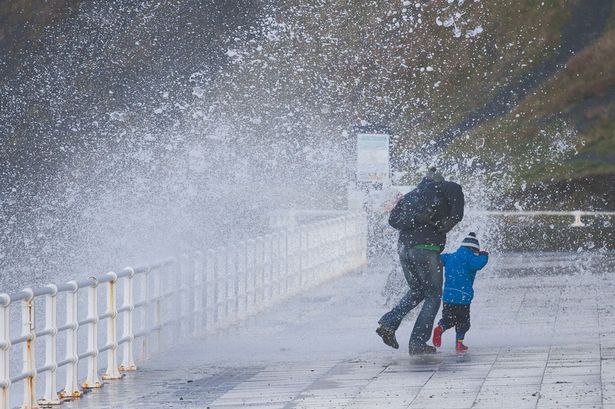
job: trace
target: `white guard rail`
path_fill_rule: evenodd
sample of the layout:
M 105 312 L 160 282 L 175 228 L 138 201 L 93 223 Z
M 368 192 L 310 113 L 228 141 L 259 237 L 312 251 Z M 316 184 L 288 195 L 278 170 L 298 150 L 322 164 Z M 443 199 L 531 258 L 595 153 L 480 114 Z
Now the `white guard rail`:
M 467 214 L 473 214 L 493 216 L 512 217 L 524 217 L 547 216 L 564 216 L 573 217 L 574 219 L 570 226 L 575 227 L 583 227 L 587 225 L 582 221 L 582 217 L 600 217 L 598 216 L 607 217 L 611 217 L 615 216 L 615 212 L 607 211 L 582 211 L 578 210 L 570 211 L 548 211 L 543 210 L 537 211 L 526 211 L 520 210 L 518 211 L 471 211 Z
M 23 408 L 27 409 L 58 404 L 81 396 L 84 390 L 102 387 L 104 380 L 121 380 L 123 372 L 136 371 L 135 354 L 144 360 L 154 351 L 160 351 L 167 337 L 171 343 L 235 324 L 286 297 L 349 271 L 361 268 L 366 264 L 366 219 L 363 213 L 346 213 L 329 219 L 241 242 L 232 247 L 212 249 L 167 260 L 139 268 L 127 267 L 118 273 L 110 272 L 97 277 L 34 289 L 27 288 L 15 294 L 0 294 L 0 409 L 8 409 L 11 404 L 11 391 L 16 383 L 23 382 Z M 21 304 L 21 333 L 12 339 L 10 331 L 10 309 Z M 45 327 L 40 329 L 35 328 L 35 302 L 40 296 L 45 298 Z M 22 372 L 12 376 L 10 365 L 12 355 L 21 352 Z M 63 296 L 66 309 L 64 324 L 58 323 L 57 302 Z M 35 352 L 44 337 L 45 363 L 38 364 Z M 58 336 L 64 332 L 65 356 L 58 361 Z M 105 287 L 106 311 L 98 312 L 100 287 Z M 102 320 L 106 322 L 106 341 L 100 347 L 98 336 Z M 65 367 L 65 386 L 58 392 L 58 369 Z M 106 368 L 100 375 L 98 355 L 106 352 Z M 37 399 L 37 384 L 45 374 L 43 398 Z M 81 294 L 87 305 L 87 317 L 79 319 L 79 315 L 86 307 L 78 302 Z M 87 342 L 80 342 L 79 332 L 87 328 Z M 79 361 L 87 360 L 85 372 L 80 372 Z M 138 332 L 132 327 L 136 319 L 142 327 Z M 122 333 L 118 335 L 118 326 L 121 318 Z M 121 291 L 122 305 L 117 304 Z

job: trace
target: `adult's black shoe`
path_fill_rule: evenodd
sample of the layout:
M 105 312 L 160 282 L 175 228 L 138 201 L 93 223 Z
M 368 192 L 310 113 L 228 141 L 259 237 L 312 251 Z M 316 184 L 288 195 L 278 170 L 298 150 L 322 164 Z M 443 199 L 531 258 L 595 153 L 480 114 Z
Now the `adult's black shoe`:
M 437 350 L 435 347 L 428 345 L 424 344 L 426 345 L 411 345 L 409 348 L 409 354 L 412 355 L 431 354 L 435 354 Z
M 397 341 L 395 336 L 395 332 L 381 325 L 377 328 L 376 332 L 382 339 L 385 344 L 395 349 L 399 349 L 399 345 Z

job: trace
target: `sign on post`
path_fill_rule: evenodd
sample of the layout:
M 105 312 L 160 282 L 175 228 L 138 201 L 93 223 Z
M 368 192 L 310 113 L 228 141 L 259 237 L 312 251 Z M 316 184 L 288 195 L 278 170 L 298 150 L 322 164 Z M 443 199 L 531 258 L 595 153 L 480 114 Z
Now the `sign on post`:
M 388 181 L 390 172 L 389 153 L 389 134 L 365 133 L 359 133 L 357 136 L 357 182 L 383 183 Z

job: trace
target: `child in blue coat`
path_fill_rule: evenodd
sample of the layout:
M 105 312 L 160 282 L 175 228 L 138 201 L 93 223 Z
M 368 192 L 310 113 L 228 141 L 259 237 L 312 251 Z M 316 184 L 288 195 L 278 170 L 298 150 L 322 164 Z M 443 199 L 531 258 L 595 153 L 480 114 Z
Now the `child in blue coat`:
M 477 271 L 483 268 L 488 263 L 488 253 L 480 250 L 479 242 L 475 233 L 471 231 L 462 242 L 461 246 L 453 253 L 447 253 L 440 255 L 445 269 L 445 282 L 443 292 L 443 303 L 442 318 L 434 329 L 433 334 L 433 343 L 435 347 L 441 347 L 441 333 L 454 326 L 456 330 L 456 352 L 465 352 L 468 348 L 463 343 L 464 337 L 470 326 L 470 305 L 474 295 L 473 284 Z

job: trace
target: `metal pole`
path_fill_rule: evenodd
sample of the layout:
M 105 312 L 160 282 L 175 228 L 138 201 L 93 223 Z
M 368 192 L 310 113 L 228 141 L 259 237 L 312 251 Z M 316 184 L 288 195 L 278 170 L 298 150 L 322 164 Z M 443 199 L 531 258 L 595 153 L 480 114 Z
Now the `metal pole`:
M 206 329 L 208 332 L 213 330 L 215 326 L 216 312 L 217 307 L 216 302 L 215 285 L 216 287 L 215 266 L 215 251 L 212 249 L 208 249 L 206 253 L 205 272 L 205 291 Z
M 237 284 L 237 311 L 239 320 L 243 320 L 247 318 L 247 305 L 248 301 L 247 288 L 247 245 L 244 241 L 238 243 L 236 252 L 237 262 L 236 266 Z
M 36 377 L 35 346 L 34 319 L 33 291 L 30 287 L 23 290 L 29 296 L 22 301 L 22 337 L 25 337 L 26 341 L 24 344 L 22 357 L 23 365 L 22 373 L 30 374 L 25 378 L 24 387 L 24 392 L 22 409 L 31 409 L 38 408 L 36 400 Z
M 162 311 L 162 287 L 161 283 L 162 279 L 160 269 L 151 269 L 149 276 L 153 283 L 152 294 L 152 298 L 153 300 L 151 308 L 153 308 L 152 314 L 153 320 L 153 324 L 152 328 L 156 335 L 155 345 L 158 352 L 162 349 L 163 342 Z M 149 286 L 149 281 L 145 284 Z M 144 324 L 149 326 L 149 323 Z
M 109 348 L 107 351 L 107 368 L 102 377 L 103 380 L 117 380 L 122 379 L 122 375 L 118 369 L 117 351 L 118 347 L 117 336 L 117 309 L 116 300 L 117 274 L 113 272 L 106 273 L 110 280 L 107 287 L 107 308 L 106 312 L 109 316 L 107 319 L 107 345 Z
M 227 304 L 228 323 L 230 324 L 235 323 L 238 319 L 238 287 L 239 283 L 237 271 L 237 246 L 229 246 L 226 250 L 226 256 L 227 298 L 226 296 Z
M 130 274 L 124 278 L 123 303 L 122 308 L 125 309 L 123 323 L 123 331 L 122 338 L 128 340 L 123 344 L 122 362 L 119 368 L 119 370 L 124 372 L 135 371 L 137 368 L 134 361 L 133 354 L 134 333 L 133 328 L 134 299 L 133 294 L 133 278 L 135 274 L 134 269 L 128 267 L 124 270 Z
M 67 283 L 72 289 L 67 293 L 66 308 L 66 325 L 68 328 L 66 334 L 66 358 L 69 362 L 66 371 L 66 384 L 64 390 L 60 392 L 61 399 L 74 399 L 79 398 L 82 394 L 79 388 L 78 379 L 78 364 L 79 360 L 78 353 L 78 330 L 79 326 L 78 322 L 77 301 L 77 297 L 78 285 L 76 281 L 70 281 Z
M 249 239 L 246 244 L 246 310 L 248 316 L 254 315 L 256 308 L 256 288 L 255 284 L 256 280 L 256 243 L 254 239 Z
M 304 276 L 308 265 L 308 259 L 309 255 L 308 250 L 309 250 L 308 237 L 308 230 L 306 226 L 301 226 L 299 230 L 299 270 L 298 287 L 299 289 L 303 287 L 304 280 Z
M 54 405 L 58 405 L 61 403 L 57 391 L 57 331 L 57 302 L 56 298 L 58 290 L 57 286 L 51 284 L 46 287 L 51 288 L 51 294 L 47 294 L 45 302 L 46 306 L 45 311 L 45 317 L 46 323 L 45 330 L 49 332 L 46 338 L 45 353 L 45 366 L 51 369 L 45 373 L 45 386 L 44 397 L 38 401 L 39 404 L 47 406 Z
M 576 227 L 584 227 L 585 225 L 585 223 L 583 223 L 581 217 L 583 212 L 577 211 L 572 212 L 572 213 L 574 217 L 574 221 L 571 226 Z
M 271 259 L 271 275 L 272 303 L 279 299 L 280 293 L 280 237 L 279 233 L 275 232 L 272 234 Z
M 9 409 L 10 405 L 10 389 L 11 385 L 10 376 L 10 350 L 11 346 L 10 337 L 10 307 L 11 301 L 8 294 L 0 294 L 0 378 L 0 382 L 2 385 L 0 391 L 0 409 Z
M 217 319 L 217 323 L 219 326 L 226 323 L 227 315 L 227 294 L 226 259 L 226 249 L 223 247 L 217 247 L 216 252 L 215 277 L 216 289 Z
M 176 328 L 172 335 L 173 340 L 181 339 L 184 332 L 185 325 L 184 320 L 184 312 L 185 298 L 184 294 L 185 290 L 185 262 L 188 257 L 184 254 L 178 258 L 176 265 L 177 270 L 176 275 L 177 279 L 176 286 L 173 298 L 174 298 L 175 308 L 174 321 Z
M 149 336 L 149 319 L 151 304 L 149 296 L 149 280 L 152 273 L 151 269 L 147 267 L 147 269 L 142 275 L 142 298 L 143 304 L 141 316 L 141 323 L 143 330 L 145 333 L 142 338 L 141 345 L 141 349 L 140 353 L 141 361 L 143 361 L 148 357 L 149 351 L 148 334 Z
M 89 323 L 88 328 L 88 348 L 87 353 L 89 354 L 87 364 L 87 374 L 86 379 L 82 386 L 83 389 L 90 389 L 99 388 L 103 386 L 98 374 L 98 323 L 99 319 L 97 301 L 97 292 L 98 282 L 95 277 L 90 277 L 92 283 L 88 288 L 88 318 Z
M 289 286 L 289 263 L 288 240 L 288 230 L 284 229 L 280 234 L 280 255 L 281 259 L 280 268 L 281 285 L 280 291 L 283 296 L 287 295 Z
M 255 311 L 258 312 L 262 309 L 264 298 L 264 241 L 263 237 L 257 237 L 256 241 L 255 252 L 255 301 L 254 305 L 255 307 Z
M 267 306 L 271 303 L 273 290 L 272 265 L 272 255 L 273 239 L 271 234 L 266 234 L 264 238 L 263 257 L 263 307 Z
M 192 313 L 193 321 L 193 336 L 198 336 L 202 331 L 204 327 L 203 291 L 205 278 L 204 277 L 203 253 L 200 251 L 196 251 L 193 264 L 194 274 L 193 307 Z
M 195 277 L 193 268 L 194 264 L 188 254 L 184 254 L 184 259 L 182 264 L 183 278 L 182 285 L 183 283 L 182 300 L 182 321 L 184 330 L 181 334 L 182 338 L 190 336 L 194 333 L 194 317 L 193 313 L 194 289 Z

